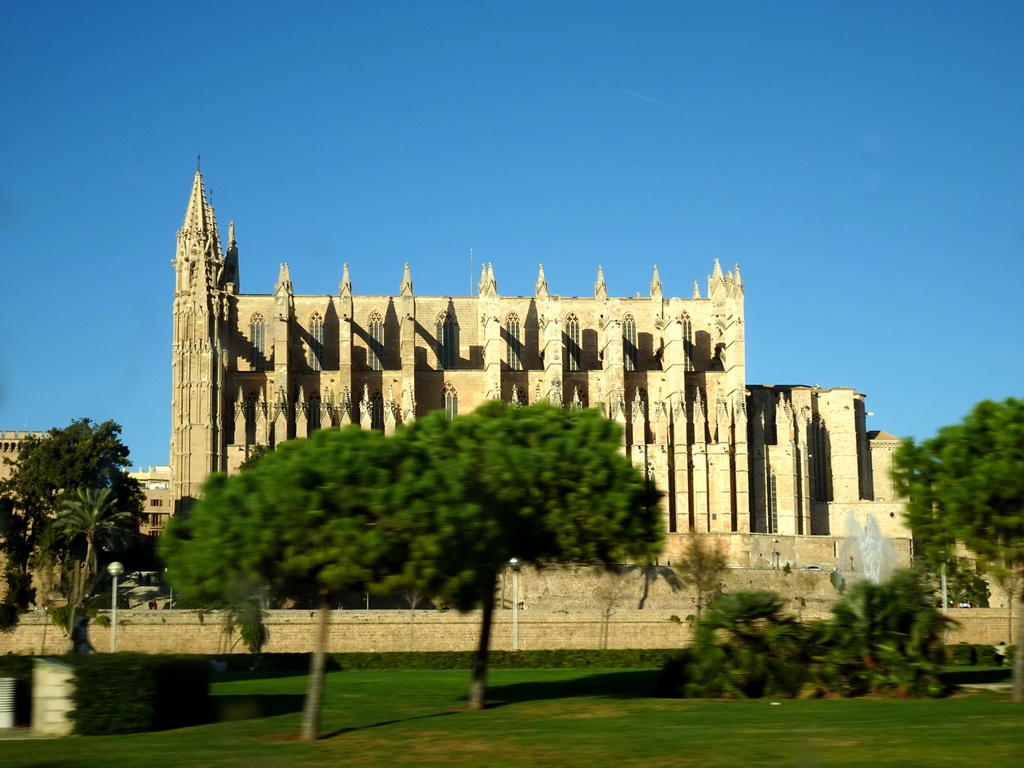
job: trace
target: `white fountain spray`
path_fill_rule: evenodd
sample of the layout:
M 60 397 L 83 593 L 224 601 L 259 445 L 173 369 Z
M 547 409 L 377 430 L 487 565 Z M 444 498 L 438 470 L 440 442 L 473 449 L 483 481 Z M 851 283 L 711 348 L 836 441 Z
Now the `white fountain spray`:
M 873 584 L 880 584 L 888 579 L 897 565 L 898 559 L 895 550 L 890 542 L 881 532 L 873 516 L 867 516 L 865 527 L 862 529 L 852 510 L 847 511 L 847 527 L 852 549 L 851 560 L 855 557 L 855 561 L 864 578 Z

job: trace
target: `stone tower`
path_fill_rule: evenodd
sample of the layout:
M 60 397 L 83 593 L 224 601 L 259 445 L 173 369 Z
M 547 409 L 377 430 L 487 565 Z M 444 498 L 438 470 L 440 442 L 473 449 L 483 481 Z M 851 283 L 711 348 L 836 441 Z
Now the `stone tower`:
M 201 174 L 197 169 L 182 228 L 177 235 L 173 313 L 172 373 L 172 425 L 170 455 L 174 513 L 186 511 L 197 496 L 201 485 L 209 473 L 222 470 L 224 403 L 225 334 L 230 313 L 230 297 L 237 292 L 237 254 L 233 238 L 233 225 L 227 256 L 222 252 L 219 234 L 212 206 L 207 201 Z

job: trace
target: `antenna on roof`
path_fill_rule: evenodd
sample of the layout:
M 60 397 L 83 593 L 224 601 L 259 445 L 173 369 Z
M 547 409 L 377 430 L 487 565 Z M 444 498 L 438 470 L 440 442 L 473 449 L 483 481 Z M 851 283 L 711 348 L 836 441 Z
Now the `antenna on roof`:
M 197 172 L 201 172 L 201 151 L 197 153 Z

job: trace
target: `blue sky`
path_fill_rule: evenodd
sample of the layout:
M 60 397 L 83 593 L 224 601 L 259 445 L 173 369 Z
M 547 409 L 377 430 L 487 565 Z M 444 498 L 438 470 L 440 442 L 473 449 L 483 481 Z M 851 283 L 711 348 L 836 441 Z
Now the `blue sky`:
M 1024 4 L 1017 2 L 434 2 L 272 3 L 9 2 L 0 7 L 0 256 L 3 268 L 0 332 L 0 429 L 47 429 L 83 417 L 120 422 L 135 466 L 168 462 L 171 320 L 175 234 L 182 221 L 198 152 L 222 231 L 236 221 L 243 292 L 271 293 L 280 262 L 288 261 L 297 293 L 334 293 L 346 261 L 357 293 L 394 294 L 407 260 L 419 295 L 466 295 L 475 283 L 468 256 L 494 263 L 500 294 L 531 294 L 541 261 L 552 293 L 590 296 L 599 263 L 613 295 L 645 294 L 656 263 L 668 295 L 690 296 L 695 279 L 704 289 L 715 258 L 741 267 L 746 289 L 748 382 L 850 386 L 868 395 L 869 428 L 921 438 L 962 417 L 978 399 L 1021 396 L 1024 262 Z

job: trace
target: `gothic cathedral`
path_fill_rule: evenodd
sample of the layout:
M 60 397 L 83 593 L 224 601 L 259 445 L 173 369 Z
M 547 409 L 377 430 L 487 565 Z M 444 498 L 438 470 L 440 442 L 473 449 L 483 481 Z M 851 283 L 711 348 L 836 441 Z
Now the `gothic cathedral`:
M 887 535 L 907 539 L 888 474 L 898 439 L 883 432 L 867 432 L 864 396 L 851 389 L 747 384 L 745 372 L 744 289 L 738 266 L 724 274 L 716 259 L 703 296 L 697 282 L 689 299 L 666 297 L 655 266 L 648 297 L 610 297 L 599 266 L 592 298 L 564 297 L 550 292 L 541 266 L 533 296 L 501 297 L 492 265 L 483 266 L 476 296 L 416 296 L 407 263 L 396 296 L 356 296 L 345 264 L 337 295 L 294 295 L 287 263 L 282 265 L 272 294 L 242 294 L 233 222 L 225 249 L 198 171 L 176 247 L 174 297 L 171 474 L 175 513 L 189 508 L 210 472 L 234 472 L 253 447 L 307 436 L 311 431 L 353 424 L 387 433 L 435 408 L 465 414 L 489 398 L 524 404 L 544 400 L 566 408 L 594 407 L 622 425 L 626 455 L 650 474 L 663 492 L 668 554 L 679 547 L 677 535 L 692 531 L 719 534 L 737 563 L 756 565 L 790 547 L 790 560 L 839 558 L 834 536 L 845 536 L 844 519 L 874 517 Z

